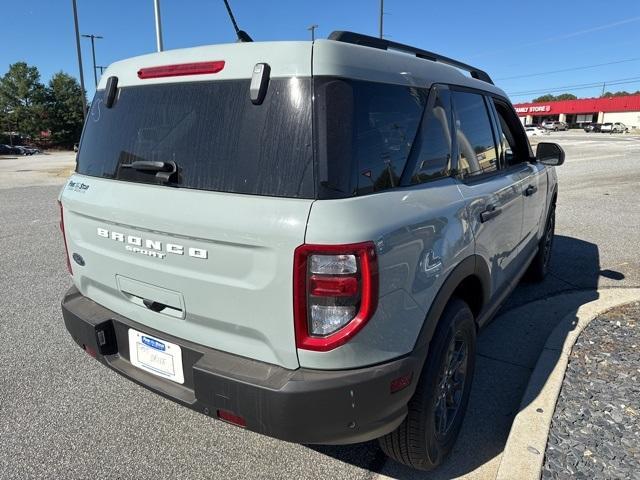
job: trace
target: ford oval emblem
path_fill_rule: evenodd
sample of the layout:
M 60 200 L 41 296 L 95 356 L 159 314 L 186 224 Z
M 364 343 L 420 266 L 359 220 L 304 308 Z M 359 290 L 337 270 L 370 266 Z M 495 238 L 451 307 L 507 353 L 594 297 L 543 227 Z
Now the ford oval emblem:
M 77 264 L 81 266 L 85 266 L 85 262 L 82 256 L 76 253 L 73 253 L 72 258 L 73 256 L 73 259 Z

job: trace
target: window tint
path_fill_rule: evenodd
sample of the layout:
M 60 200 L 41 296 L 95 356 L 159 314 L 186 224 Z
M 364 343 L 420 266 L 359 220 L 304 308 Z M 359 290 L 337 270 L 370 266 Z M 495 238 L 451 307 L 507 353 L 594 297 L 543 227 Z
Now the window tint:
M 473 93 L 453 91 L 452 95 L 456 118 L 456 135 L 458 150 L 458 170 L 464 176 L 474 175 L 496 171 L 498 167 L 497 154 L 494 142 L 493 133 L 486 106 L 482 96 Z
M 330 78 L 315 78 L 314 90 L 317 106 L 317 123 L 320 182 L 328 189 L 348 195 L 358 195 L 387 189 L 398 185 L 413 144 L 426 102 L 427 93 L 425 89 L 378 83 Z
M 415 168 L 411 178 L 411 184 L 417 184 L 449 175 L 451 164 L 451 145 L 452 133 L 450 99 L 450 92 L 445 89 L 440 89 L 436 86 L 433 91 L 423 117 L 419 134 L 413 147 L 413 154 L 416 158 Z
M 113 108 L 104 108 L 102 91 L 98 91 L 93 101 L 81 142 L 77 171 L 82 174 L 135 182 L 156 183 L 155 172 L 144 172 L 121 167 L 137 160 L 176 162 L 180 173 L 170 185 L 177 187 L 261 195 L 314 198 L 310 79 L 295 78 L 271 79 L 263 105 L 253 105 L 250 100 L 248 80 L 172 83 L 121 88 Z

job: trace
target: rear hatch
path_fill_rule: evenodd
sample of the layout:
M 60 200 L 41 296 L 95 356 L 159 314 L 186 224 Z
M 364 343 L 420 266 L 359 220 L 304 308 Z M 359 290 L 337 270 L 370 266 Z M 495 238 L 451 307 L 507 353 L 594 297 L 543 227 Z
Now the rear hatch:
M 80 147 L 76 172 L 61 193 L 67 242 L 76 288 L 94 301 L 141 324 L 199 344 L 289 368 L 298 367 L 293 324 L 292 283 L 294 249 L 304 242 L 307 218 L 314 196 L 311 109 L 311 43 L 297 42 L 223 45 L 162 53 L 119 62 L 108 69 L 92 103 Z M 250 99 L 251 76 L 257 63 L 269 64 L 267 91 L 262 102 L 255 104 Z M 177 77 L 175 64 L 224 61 L 223 68 L 215 73 L 183 74 L 199 70 L 190 65 Z M 161 78 L 138 78 L 138 70 L 172 65 Z M 109 108 L 104 88 L 109 77 L 118 78 L 114 104 Z

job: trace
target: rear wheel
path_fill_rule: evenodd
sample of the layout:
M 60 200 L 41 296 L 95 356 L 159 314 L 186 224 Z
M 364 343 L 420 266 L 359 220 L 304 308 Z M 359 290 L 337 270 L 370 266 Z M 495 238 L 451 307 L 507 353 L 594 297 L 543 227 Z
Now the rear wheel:
M 473 316 L 467 304 L 460 299 L 454 298 L 449 303 L 443 313 L 430 346 L 429 352 L 414 395 L 409 403 L 407 416 L 401 425 L 394 431 L 379 439 L 380 446 L 387 455 L 397 461 L 411 467 L 422 470 L 430 470 L 441 464 L 451 450 L 461 427 L 468 402 L 475 364 L 476 330 Z
M 531 263 L 528 270 L 527 275 L 530 280 L 534 282 L 539 282 L 543 281 L 548 271 L 552 251 L 555 228 L 555 206 L 553 206 L 548 218 L 544 233 L 542 238 L 540 241 L 538 251 Z

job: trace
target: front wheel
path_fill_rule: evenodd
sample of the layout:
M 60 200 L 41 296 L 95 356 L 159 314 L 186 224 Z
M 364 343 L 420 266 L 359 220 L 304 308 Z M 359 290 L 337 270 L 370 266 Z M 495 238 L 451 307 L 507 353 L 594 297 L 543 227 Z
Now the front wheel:
M 385 454 L 397 461 L 411 467 L 422 470 L 431 470 L 441 464 L 452 449 L 462 424 L 469 398 L 475 363 L 476 337 L 476 328 L 474 318 L 467 304 L 462 300 L 455 298 L 449 302 L 443 313 L 430 346 L 428 355 L 414 394 L 408 405 L 408 413 L 402 424 L 395 430 L 379 439 L 380 445 Z

